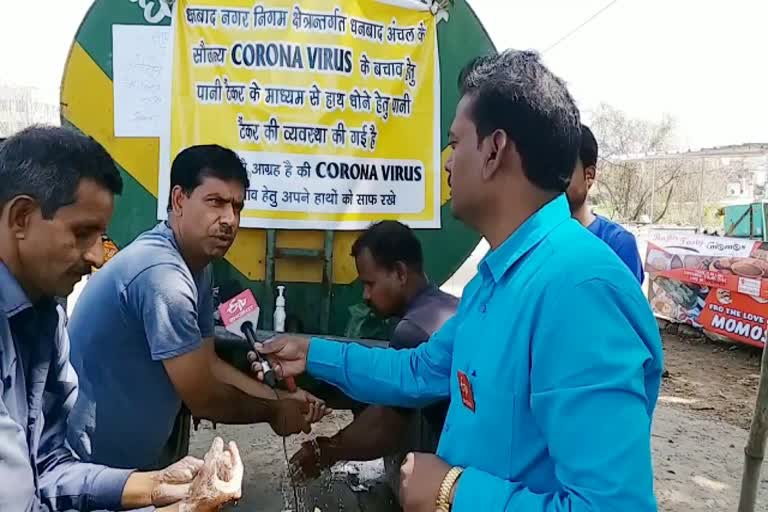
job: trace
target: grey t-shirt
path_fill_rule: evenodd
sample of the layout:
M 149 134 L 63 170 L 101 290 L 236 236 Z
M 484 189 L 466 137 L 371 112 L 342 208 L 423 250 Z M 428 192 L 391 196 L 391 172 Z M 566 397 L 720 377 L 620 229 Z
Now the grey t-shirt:
M 455 314 L 459 302 L 457 298 L 440 290 L 431 284 L 412 300 L 407 309 L 405 314 L 395 327 L 390 340 L 390 347 L 397 349 L 408 349 L 415 348 L 427 341 L 450 318 Z M 403 413 L 408 415 L 408 426 L 398 455 L 384 457 L 386 480 L 393 493 L 397 496 L 399 487 L 399 469 L 404 456 L 410 451 L 435 453 L 448 409 L 449 401 L 446 400 L 415 411 L 402 409 Z
M 399 349 L 406 348 L 414 348 L 427 341 L 432 334 L 441 328 L 443 324 L 455 314 L 458 303 L 458 299 L 433 285 L 430 285 L 419 294 L 409 304 L 404 315 L 395 327 L 390 342 L 391 347 Z
M 139 237 L 115 256 L 89 279 L 74 309 L 68 328 L 71 344 L 71 358 L 80 380 L 79 396 L 69 419 L 68 442 L 83 460 L 122 468 L 152 468 L 159 459 L 170 436 L 182 402 L 164 368 L 163 361 L 199 349 L 203 338 L 214 336 L 212 274 L 210 266 L 198 275 L 193 275 L 182 258 L 170 227 L 164 222 Z
M 445 322 L 455 314 L 458 303 L 457 298 L 440 290 L 431 284 L 411 301 L 404 316 L 395 327 L 391 338 L 390 347 L 398 349 L 406 349 L 415 348 L 429 339 L 433 333 L 439 330 Z M 448 400 L 424 408 L 414 416 L 406 444 L 408 450 L 413 450 L 432 453 L 436 450 L 448 407 Z

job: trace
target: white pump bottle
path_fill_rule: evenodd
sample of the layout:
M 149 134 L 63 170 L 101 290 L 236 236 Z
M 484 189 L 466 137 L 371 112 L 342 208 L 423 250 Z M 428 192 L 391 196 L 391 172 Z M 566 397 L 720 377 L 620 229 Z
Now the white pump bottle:
M 275 332 L 285 332 L 285 328 L 286 312 L 285 308 L 286 302 L 284 295 L 285 286 L 279 285 L 281 286 L 277 286 L 278 294 L 275 304 L 275 309 L 273 317 L 273 327 Z

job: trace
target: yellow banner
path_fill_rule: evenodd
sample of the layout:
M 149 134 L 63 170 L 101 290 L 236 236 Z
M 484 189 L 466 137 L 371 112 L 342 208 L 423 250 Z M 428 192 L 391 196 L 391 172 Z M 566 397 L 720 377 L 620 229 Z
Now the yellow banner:
M 251 182 L 242 219 L 242 226 L 289 229 L 360 229 L 381 219 L 396 219 L 418 228 L 440 228 L 440 85 L 435 18 L 426 7 L 413 0 L 398 0 L 411 8 L 370 0 L 292 0 L 199 0 L 177 0 L 173 22 L 173 61 L 171 81 L 170 146 L 161 158 L 161 183 L 167 182 L 171 159 L 187 146 L 214 143 L 236 150 L 248 167 Z

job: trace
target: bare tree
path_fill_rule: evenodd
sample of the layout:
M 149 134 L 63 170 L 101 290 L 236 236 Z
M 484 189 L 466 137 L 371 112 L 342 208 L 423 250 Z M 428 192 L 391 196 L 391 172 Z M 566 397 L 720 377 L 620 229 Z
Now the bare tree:
M 719 225 L 716 215 L 717 207 L 726 196 L 729 183 L 751 180 L 749 171 L 744 167 L 743 161 L 725 162 L 717 155 L 707 157 L 686 153 L 671 153 L 674 136 L 674 120 L 667 115 L 657 122 L 633 119 L 623 112 L 603 103 L 593 111 L 591 126 L 600 144 L 600 157 L 593 202 L 619 220 L 633 222 L 647 216 L 653 224 L 662 221 L 690 225 Z
M 671 148 L 674 131 L 674 119 L 667 115 L 656 123 L 638 119 L 632 119 L 624 112 L 606 104 L 600 104 L 592 113 L 590 127 L 596 135 L 600 142 L 600 151 L 602 156 L 609 160 L 620 155 L 659 153 L 667 151 Z
M 614 162 L 602 158 L 598 166 L 597 185 L 605 200 L 603 206 L 611 209 L 612 215 L 627 221 L 638 221 L 642 215 L 650 215 L 652 222 L 658 222 L 666 216 L 670 208 L 678 183 L 684 172 L 684 163 L 680 161 L 652 161 L 648 162 L 636 161 Z
M 684 170 L 683 162 L 671 160 L 650 161 L 618 159 L 630 155 L 643 155 L 666 152 L 671 148 L 675 121 L 668 115 L 657 123 L 630 118 L 624 112 L 602 103 L 592 113 L 591 127 L 599 141 L 601 158 L 598 164 L 597 183 L 597 193 L 604 207 L 608 208 L 614 216 L 627 221 L 636 221 L 650 210 L 651 222 L 659 222 L 667 213 L 675 191 L 675 187 Z M 652 200 L 659 208 L 648 208 Z
M 0 85 L 0 136 L 8 136 L 24 128 L 37 123 L 45 123 L 58 124 L 58 110 L 55 105 L 46 103 L 38 98 L 34 89 L 29 87 L 20 87 Z

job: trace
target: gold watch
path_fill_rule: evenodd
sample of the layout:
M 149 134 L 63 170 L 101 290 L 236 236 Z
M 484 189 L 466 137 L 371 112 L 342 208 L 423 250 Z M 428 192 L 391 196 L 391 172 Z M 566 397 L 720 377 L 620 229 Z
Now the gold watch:
M 450 500 L 452 491 L 458 479 L 463 472 L 463 468 L 457 467 L 453 467 L 446 475 L 440 487 L 436 502 L 436 507 L 438 512 L 450 512 L 451 506 L 452 504 Z

